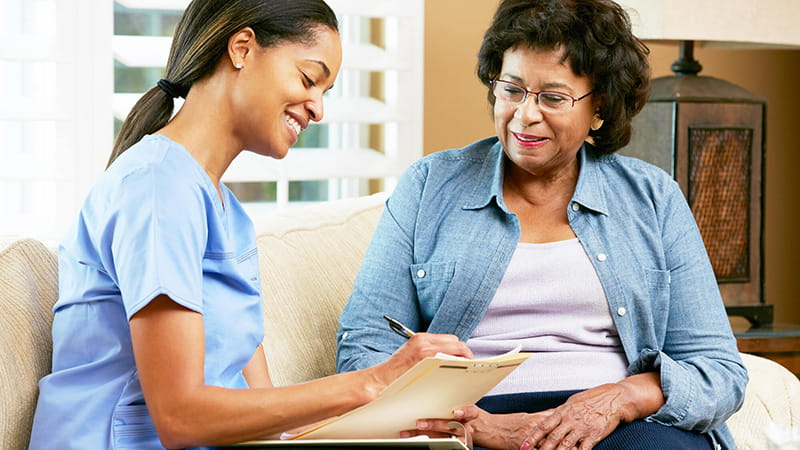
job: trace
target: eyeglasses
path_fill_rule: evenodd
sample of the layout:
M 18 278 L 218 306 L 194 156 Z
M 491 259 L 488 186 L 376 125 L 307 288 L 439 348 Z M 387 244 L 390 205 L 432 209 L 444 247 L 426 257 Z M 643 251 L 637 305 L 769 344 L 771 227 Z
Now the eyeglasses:
M 516 105 L 523 104 L 527 99 L 529 95 L 533 95 L 538 106 L 545 112 L 558 113 L 562 113 L 567 112 L 573 108 L 575 103 L 589 96 L 593 92 L 590 92 L 578 98 L 576 98 L 564 93 L 553 91 L 547 91 L 533 92 L 513 82 L 502 80 L 492 80 L 491 84 L 495 98 L 507 103 Z

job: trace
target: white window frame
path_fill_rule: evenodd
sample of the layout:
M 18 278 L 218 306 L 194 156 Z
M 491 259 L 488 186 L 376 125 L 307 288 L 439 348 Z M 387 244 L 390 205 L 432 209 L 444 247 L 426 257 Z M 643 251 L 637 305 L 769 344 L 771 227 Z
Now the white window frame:
M 0 235 L 27 235 L 49 240 L 60 239 L 69 223 L 73 221 L 89 188 L 102 172 L 113 141 L 113 125 L 110 93 L 113 88 L 110 35 L 113 28 L 112 4 L 93 0 L 3 0 L 0 4 L 0 161 L 0 208 L 3 218 L 0 222 Z

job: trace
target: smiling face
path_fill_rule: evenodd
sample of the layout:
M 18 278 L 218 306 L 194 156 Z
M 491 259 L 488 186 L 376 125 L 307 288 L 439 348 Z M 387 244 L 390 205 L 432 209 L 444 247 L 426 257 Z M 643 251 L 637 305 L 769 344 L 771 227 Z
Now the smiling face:
M 523 104 L 513 104 L 497 99 L 494 106 L 494 121 L 497 134 L 507 156 L 515 165 L 534 176 L 548 175 L 576 164 L 576 156 L 589 131 L 596 106 L 591 95 L 575 103 L 573 108 L 559 113 L 543 112 L 536 103 L 534 95 L 530 95 Z M 593 89 L 590 81 L 586 76 L 579 77 L 573 73 L 568 60 L 562 61 L 564 49 L 548 50 L 539 50 L 526 47 L 512 47 L 505 52 L 499 79 L 513 82 L 533 92 L 546 91 L 557 91 L 579 99 Z
M 234 133 L 242 143 L 243 147 L 260 154 L 280 159 L 286 155 L 290 147 L 297 142 L 299 133 L 306 129 L 311 121 L 319 122 L 324 115 L 323 94 L 332 87 L 341 65 L 342 49 L 338 32 L 320 25 L 314 32 L 315 39 L 308 43 L 288 42 L 265 48 L 252 44 L 247 53 L 233 55 L 233 64 L 241 63 L 243 67 L 236 71 L 239 78 L 231 95 L 231 100 L 235 117 Z

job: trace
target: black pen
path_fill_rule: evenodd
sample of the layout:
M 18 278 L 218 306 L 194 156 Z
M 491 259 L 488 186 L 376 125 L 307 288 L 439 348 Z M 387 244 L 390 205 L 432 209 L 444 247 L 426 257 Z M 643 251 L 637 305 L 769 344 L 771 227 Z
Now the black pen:
M 405 338 L 410 338 L 416 334 L 416 333 L 407 327 L 397 320 L 390 317 L 384 314 L 384 319 L 389 323 L 389 327 L 396 333 L 401 336 Z

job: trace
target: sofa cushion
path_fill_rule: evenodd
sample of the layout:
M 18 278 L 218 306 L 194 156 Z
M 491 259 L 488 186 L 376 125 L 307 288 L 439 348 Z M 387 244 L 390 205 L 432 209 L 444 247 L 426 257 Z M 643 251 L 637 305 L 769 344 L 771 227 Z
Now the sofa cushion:
M 57 298 L 57 259 L 55 253 L 40 242 L 30 239 L 0 239 L 0 303 L 3 307 L 3 312 L 0 316 L 0 354 L 4 360 L 0 367 L 0 449 L 20 449 L 27 448 L 38 392 L 38 380 L 50 371 L 52 346 L 51 335 L 52 314 L 51 310 Z
M 385 194 L 335 201 L 303 208 L 292 209 L 254 219 L 257 237 L 265 319 L 264 348 L 274 385 L 293 384 L 334 374 L 336 345 L 335 334 L 338 328 L 338 318 L 350 294 L 367 247 L 384 207 Z
M 762 357 L 748 354 L 741 354 L 742 359 L 748 370 L 750 381 L 746 387 L 744 404 L 740 410 L 728 419 L 727 423 L 740 450 L 759 450 L 769 448 L 764 431 L 768 424 L 773 423 L 782 430 L 788 430 L 792 428 L 800 428 L 800 380 L 788 370 L 777 363 Z

